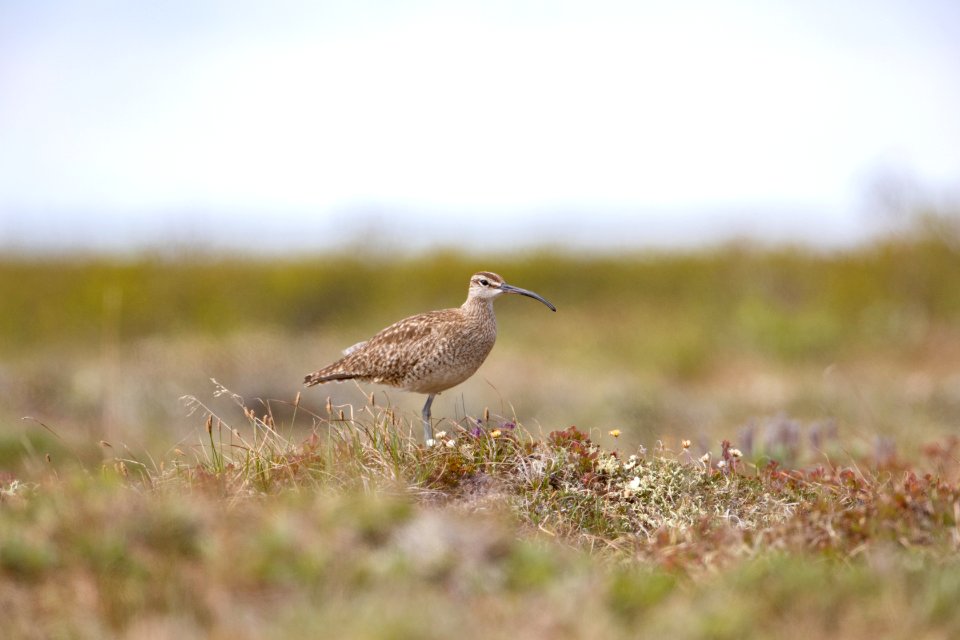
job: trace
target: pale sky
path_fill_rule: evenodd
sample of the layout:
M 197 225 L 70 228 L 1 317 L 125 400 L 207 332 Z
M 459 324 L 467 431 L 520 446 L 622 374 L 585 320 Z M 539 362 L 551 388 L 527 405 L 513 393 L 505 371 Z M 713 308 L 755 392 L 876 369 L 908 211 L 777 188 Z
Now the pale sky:
M 497 229 L 522 242 L 663 243 L 740 233 L 804 239 L 855 238 L 864 230 L 870 190 L 880 175 L 904 175 L 935 197 L 960 193 L 960 3 L 953 0 L 900 1 L 580 2 L 274 2 L 190 0 L 158 3 L 0 0 L 0 246 L 108 246 L 205 238 L 319 248 L 372 233 L 383 238 L 447 244 L 475 237 L 485 247 Z

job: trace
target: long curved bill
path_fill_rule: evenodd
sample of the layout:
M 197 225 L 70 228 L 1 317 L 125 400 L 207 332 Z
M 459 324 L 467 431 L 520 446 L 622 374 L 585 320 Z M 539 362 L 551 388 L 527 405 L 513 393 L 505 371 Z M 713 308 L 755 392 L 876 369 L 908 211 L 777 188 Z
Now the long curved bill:
M 551 303 L 541 296 L 531 291 L 503 283 L 499 288 L 506 293 L 518 294 L 532 298 L 541 302 L 548 307 L 551 311 L 556 312 L 556 307 Z

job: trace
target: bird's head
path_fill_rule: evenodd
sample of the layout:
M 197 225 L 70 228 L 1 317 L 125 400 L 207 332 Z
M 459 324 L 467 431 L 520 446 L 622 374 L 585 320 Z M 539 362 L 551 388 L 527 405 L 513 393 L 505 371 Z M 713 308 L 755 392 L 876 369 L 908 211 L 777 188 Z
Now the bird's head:
M 501 276 L 491 272 L 483 271 L 475 274 L 471 277 L 468 295 L 468 299 L 493 299 L 505 293 L 517 294 L 533 298 L 541 302 L 553 311 L 557 311 L 555 306 L 539 295 L 531 291 L 506 284 Z

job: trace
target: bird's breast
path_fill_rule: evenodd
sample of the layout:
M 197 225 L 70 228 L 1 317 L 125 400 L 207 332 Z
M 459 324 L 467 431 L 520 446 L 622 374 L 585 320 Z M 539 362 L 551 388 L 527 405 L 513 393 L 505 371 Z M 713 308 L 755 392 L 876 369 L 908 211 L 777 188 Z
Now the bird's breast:
M 408 390 L 421 393 L 438 393 L 457 385 L 469 378 L 482 364 L 492 349 L 496 340 L 496 324 L 488 322 L 471 322 L 467 320 L 455 328 L 451 327 L 440 335 L 434 336 L 433 347 L 425 352 L 406 378 L 403 386 Z

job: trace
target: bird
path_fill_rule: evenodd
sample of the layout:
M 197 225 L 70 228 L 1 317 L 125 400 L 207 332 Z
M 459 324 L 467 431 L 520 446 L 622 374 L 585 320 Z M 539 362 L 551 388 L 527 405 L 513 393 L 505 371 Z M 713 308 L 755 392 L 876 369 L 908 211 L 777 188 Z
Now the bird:
M 432 442 L 431 406 L 436 395 L 465 381 L 477 371 L 494 346 L 498 330 L 492 302 L 502 294 L 515 294 L 536 299 L 555 313 L 557 307 L 537 293 L 507 284 L 501 276 L 489 271 L 481 271 L 471 276 L 466 301 L 459 307 L 432 311 L 408 317 L 387 327 L 369 339 L 345 349 L 341 359 L 304 377 L 304 386 L 309 387 L 327 382 L 353 380 L 383 384 L 407 391 L 428 395 L 422 413 L 425 443 Z

